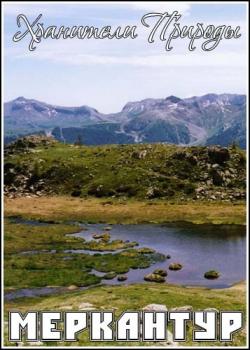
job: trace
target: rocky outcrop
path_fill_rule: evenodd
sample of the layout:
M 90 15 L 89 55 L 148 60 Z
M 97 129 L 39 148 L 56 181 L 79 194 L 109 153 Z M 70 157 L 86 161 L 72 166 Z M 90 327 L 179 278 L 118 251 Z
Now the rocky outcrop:
M 4 178 L 5 182 L 5 195 L 11 198 L 21 196 L 39 196 L 51 194 L 66 194 L 76 197 L 90 196 L 103 197 L 135 197 L 139 199 L 150 199 L 161 198 L 169 200 L 188 201 L 223 201 L 230 202 L 246 200 L 246 157 L 244 152 L 234 146 L 227 148 L 215 146 L 205 147 L 178 147 L 163 145 L 135 145 L 98 149 L 92 148 L 86 149 L 71 145 L 63 146 L 51 138 L 43 136 L 29 136 L 12 143 L 5 150 Z M 58 161 L 54 159 L 58 151 L 61 158 L 61 146 L 65 152 L 64 156 Z M 103 164 L 108 167 L 106 171 L 110 176 L 103 176 Z M 68 159 L 72 155 L 72 148 L 76 150 L 75 157 Z M 55 160 L 52 162 L 47 160 L 51 158 Z M 122 179 L 117 184 L 117 178 Z M 81 162 L 80 154 L 83 158 L 83 162 Z M 45 155 L 49 154 L 48 159 Z

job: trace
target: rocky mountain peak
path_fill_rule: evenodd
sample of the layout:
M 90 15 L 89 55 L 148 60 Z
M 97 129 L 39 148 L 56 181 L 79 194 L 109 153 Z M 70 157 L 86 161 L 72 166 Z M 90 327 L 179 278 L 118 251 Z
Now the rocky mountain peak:
M 175 96 L 171 95 L 172 96 L 169 96 L 164 100 L 167 101 L 174 103 L 177 103 L 183 100 Z

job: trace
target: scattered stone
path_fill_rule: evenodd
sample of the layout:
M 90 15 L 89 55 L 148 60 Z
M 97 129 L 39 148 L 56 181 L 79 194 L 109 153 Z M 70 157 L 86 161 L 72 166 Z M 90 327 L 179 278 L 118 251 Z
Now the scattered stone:
M 154 249 L 146 247 L 144 247 L 137 249 L 137 252 L 141 254 L 152 254 L 156 251 Z
M 161 304 L 149 304 L 142 308 L 143 311 L 153 311 L 158 312 L 163 311 L 167 312 L 168 310 L 166 306 L 167 305 Z
M 144 279 L 145 281 L 154 282 L 161 283 L 165 282 L 165 277 L 161 276 L 157 274 L 152 273 L 150 274 L 149 274 L 145 276 L 144 275 Z
M 43 342 L 39 341 L 36 341 L 32 342 L 28 342 L 27 345 L 32 346 L 42 346 L 45 344 Z
M 215 312 L 219 314 L 219 310 L 215 308 L 207 308 L 203 310 L 206 312 Z
M 127 280 L 127 276 L 125 275 L 119 275 L 117 278 L 117 280 L 121 282 Z
M 68 305 L 64 306 L 62 306 L 58 309 L 63 310 L 72 310 L 72 306 Z
M 147 150 L 143 150 L 141 151 L 134 151 L 132 154 L 132 158 L 137 159 L 143 159 L 145 158 L 147 154 Z
M 102 277 L 102 278 L 108 280 L 115 278 L 117 274 L 114 272 L 109 272 Z
M 171 263 L 169 266 L 169 270 L 177 271 L 182 269 L 183 265 L 182 267 L 182 264 L 178 263 Z
M 153 274 L 155 274 L 159 275 L 163 277 L 166 277 L 167 275 L 167 271 L 163 269 L 158 269 L 154 270 Z
M 220 275 L 219 272 L 218 272 L 214 270 L 212 270 L 205 272 L 204 277 L 204 278 L 209 279 L 215 279 L 219 278 Z
M 99 234 L 94 234 L 91 236 L 95 239 L 102 239 L 102 240 L 107 242 L 108 241 L 109 241 L 111 236 L 109 236 L 111 235 L 107 232 Z
M 78 307 L 79 309 L 80 310 L 95 310 L 95 308 L 93 304 L 86 302 L 81 303 Z
M 171 308 L 171 311 L 174 312 L 190 311 L 194 310 L 192 309 L 194 308 L 190 305 L 187 305 L 183 306 Z
M 108 226 L 104 228 L 105 231 L 109 231 L 113 229 L 112 228 L 111 226 Z
M 79 288 L 75 285 L 70 285 L 70 287 L 69 285 L 67 289 L 70 290 L 75 290 Z
M 209 147 L 208 150 L 208 155 L 211 161 L 214 163 L 222 164 L 230 159 L 230 154 L 227 148 L 213 147 Z

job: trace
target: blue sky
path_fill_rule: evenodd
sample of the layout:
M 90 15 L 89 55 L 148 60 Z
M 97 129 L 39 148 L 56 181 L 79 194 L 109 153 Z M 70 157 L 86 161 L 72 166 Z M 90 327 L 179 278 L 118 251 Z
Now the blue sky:
M 183 97 L 206 94 L 210 92 L 219 93 L 227 92 L 236 93 L 246 93 L 246 35 L 247 31 L 246 16 L 246 3 L 202 3 L 174 2 L 86 3 L 47 3 L 43 2 L 27 3 L 4 2 L 4 96 L 5 102 L 20 96 L 32 98 L 58 105 L 70 106 L 89 105 L 104 113 L 117 112 L 128 102 L 150 97 L 163 98 L 172 95 Z M 164 43 L 157 39 L 152 45 L 147 42 L 149 30 L 141 25 L 141 17 L 148 12 L 171 12 L 177 9 L 182 16 L 180 25 L 196 25 L 197 21 L 206 24 L 240 26 L 241 38 L 221 41 L 218 47 L 210 52 L 201 51 L 198 40 L 196 50 L 190 53 L 187 48 L 189 43 L 188 39 L 178 39 L 173 44 L 174 49 L 170 52 L 165 52 Z M 138 35 L 136 39 L 91 40 L 67 39 L 55 40 L 47 39 L 42 41 L 32 53 L 28 49 L 29 42 L 28 37 L 16 43 L 12 42 L 12 37 L 19 29 L 15 19 L 19 13 L 25 14 L 31 23 L 40 13 L 43 15 L 41 21 L 45 27 L 52 25 L 61 26 L 86 25 L 98 27 L 110 25 L 115 29 L 117 26 L 136 25 Z

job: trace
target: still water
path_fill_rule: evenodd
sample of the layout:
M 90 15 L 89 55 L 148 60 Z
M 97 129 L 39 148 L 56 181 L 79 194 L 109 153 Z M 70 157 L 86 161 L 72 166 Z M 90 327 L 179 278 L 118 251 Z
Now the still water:
M 115 278 L 112 280 L 102 280 L 102 284 L 122 284 L 145 283 L 144 276 L 158 268 L 166 269 L 168 273 L 165 283 L 171 283 L 186 286 L 202 286 L 210 288 L 226 288 L 237 282 L 246 279 L 246 227 L 238 225 L 214 225 L 210 224 L 198 225 L 183 223 L 177 223 L 173 224 L 159 225 L 154 224 L 126 225 L 112 225 L 110 230 L 111 240 L 120 239 L 126 241 L 135 241 L 139 243 L 139 247 L 149 247 L 160 253 L 171 256 L 171 258 L 162 262 L 158 262 L 146 269 L 131 270 L 125 275 L 128 277 L 126 281 L 120 282 Z M 8 292 L 5 295 L 6 300 L 9 300 L 21 297 L 31 297 L 66 292 L 66 289 L 62 287 L 55 287 L 53 288 L 45 287 L 41 288 L 22 289 Z M 80 224 L 78 233 L 73 236 L 84 238 L 86 240 L 92 240 L 93 233 L 103 233 L 106 225 L 100 224 Z M 204 278 L 204 273 L 209 270 L 216 270 L 220 272 L 220 277 L 215 280 L 208 280 Z M 171 271 L 167 268 L 171 262 L 177 262 L 183 265 L 182 271 Z M 66 251 L 75 254 L 96 254 L 96 251 L 76 250 L 71 251 Z M 94 270 L 91 272 L 101 277 L 105 274 Z M 115 254 L 121 250 L 113 252 L 97 252 L 101 254 Z M 37 254 L 37 251 L 21 252 L 21 254 Z M 27 225 L 36 225 L 41 223 L 25 221 Z M 50 253 L 56 253 L 53 249 Z M 79 289 L 85 289 L 85 287 Z
M 144 275 L 152 271 L 157 268 L 162 268 L 167 269 L 171 262 L 178 262 L 183 265 L 183 269 L 179 271 L 168 271 L 167 282 L 185 285 L 193 285 L 206 286 L 212 288 L 222 288 L 227 287 L 246 278 L 246 227 L 237 225 L 197 225 L 182 223 L 177 224 L 159 225 L 113 225 L 110 232 L 112 240 L 117 239 L 135 241 L 139 243 L 139 247 L 148 247 L 152 248 L 158 252 L 171 256 L 171 259 L 153 265 L 147 269 L 131 270 L 127 273 L 128 279 L 124 283 L 142 283 Z M 85 229 L 74 235 L 88 240 L 92 239 L 92 233 L 102 233 L 105 225 L 95 224 L 84 225 Z M 220 277 L 215 280 L 208 280 L 203 277 L 204 273 L 209 270 L 216 270 L 220 272 Z M 105 281 L 105 283 L 112 284 L 117 283 L 117 279 Z

